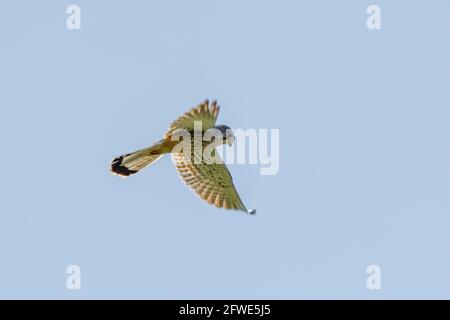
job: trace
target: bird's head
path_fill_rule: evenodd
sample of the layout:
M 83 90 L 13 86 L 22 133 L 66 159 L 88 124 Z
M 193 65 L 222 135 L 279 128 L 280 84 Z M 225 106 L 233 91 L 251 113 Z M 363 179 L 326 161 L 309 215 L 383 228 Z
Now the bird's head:
M 231 147 L 234 142 L 235 138 L 232 130 L 229 126 L 225 125 L 218 125 L 214 127 L 214 128 L 220 131 L 222 135 L 222 140 L 223 138 L 224 143 L 227 143 Z

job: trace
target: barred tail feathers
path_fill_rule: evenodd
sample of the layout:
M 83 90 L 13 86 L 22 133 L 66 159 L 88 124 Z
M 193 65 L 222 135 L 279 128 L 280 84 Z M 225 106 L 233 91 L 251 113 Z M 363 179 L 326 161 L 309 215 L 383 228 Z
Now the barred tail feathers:
M 114 174 L 126 177 L 136 173 L 145 167 L 153 163 L 161 157 L 162 157 L 163 153 L 160 148 L 163 146 L 163 140 L 150 147 L 116 157 L 111 163 L 110 171 Z

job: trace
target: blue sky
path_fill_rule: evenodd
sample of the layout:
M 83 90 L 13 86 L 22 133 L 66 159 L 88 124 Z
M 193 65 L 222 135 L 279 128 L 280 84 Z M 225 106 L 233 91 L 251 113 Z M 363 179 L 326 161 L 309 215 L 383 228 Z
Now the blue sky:
M 0 184 L 0 298 L 141 298 L 158 299 L 235 298 L 298 299 L 321 298 L 449 298 L 450 270 L 450 196 L 450 107 L 450 48 L 448 15 L 450 7 L 449 1 L 293 1 L 7 1 L 0 6 L 0 82 L 2 177 Z M 170 122 L 205 98 L 217 99 L 222 107 L 219 122 L 235 128 L 280 128 L 280 170 L 276 176 L 260 176 L 258 165 L 233 165 L 229 167 L 245 205 L 258 210 L 256 217 L 220 210 L 203 203 L 180 181 L 169 156 L 127 180 L 110 175 L 107 167 L 114 156 L 146 146 L 160 139 Z M 366 28 L 366 8 L 373 3 L 381 6 L 382 30 L 371 31 Z M 66 27 L 66 9 L 71 3 L 81 6 L 81 30 L 69 31 Z M 382 273 L 382 290 L 366 289 L 366 267 L 378 264 Z M 80 265 L 82 290 L 66 289 L 66 268 L 70 265 Z

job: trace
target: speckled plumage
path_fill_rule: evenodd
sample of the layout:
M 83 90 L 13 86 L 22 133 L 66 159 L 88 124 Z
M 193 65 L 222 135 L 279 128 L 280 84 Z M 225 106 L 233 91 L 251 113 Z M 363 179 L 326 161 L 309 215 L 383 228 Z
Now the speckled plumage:
M 227 168 L 214 149 L 212 149 L 211 156 L 218 160 L 212 163 L 208 163 L 204 161 L 195 161 L 196 156 L 202 158 L 199 153 L 203 153 L 204 148 L 211 142 L 200 141 L 201 149 L 197 150 L 194 145 L 195 138 L 191 138 L 191 152 L 185 153 L 178 151 L 176 153 L 174 148 L 179 141 L 172 138 L 179 129 L 184 129 L 191 133 L 194 133 L 194 121 L 200 121 L 202 125 L 202 132 L 215 127 L 220 108 L 214 100 L 210 105 L 208 100 L 187 112 L 171 123 L 162 140 L 150 147 L 115 158 L 111 164 L 111 171 L 118 175 L 125 176 L 130 176 L 158 159 L 165 153 L 171 153 L 177 170 L 182 180 L 203 200 L 219 208 L 238 210 L 253 214 L 256 210 L 247 210 L 240 197 L 234 185 L 232 177 Z

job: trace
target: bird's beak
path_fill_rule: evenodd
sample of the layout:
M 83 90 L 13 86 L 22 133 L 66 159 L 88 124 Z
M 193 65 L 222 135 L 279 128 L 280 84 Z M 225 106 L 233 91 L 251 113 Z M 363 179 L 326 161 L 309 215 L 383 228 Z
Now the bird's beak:
M 231 147 L 232 146 L 234 142 L 234 138 L 233 136 L 229 136 L 227 140 L 228 147 L 229 146 Z

